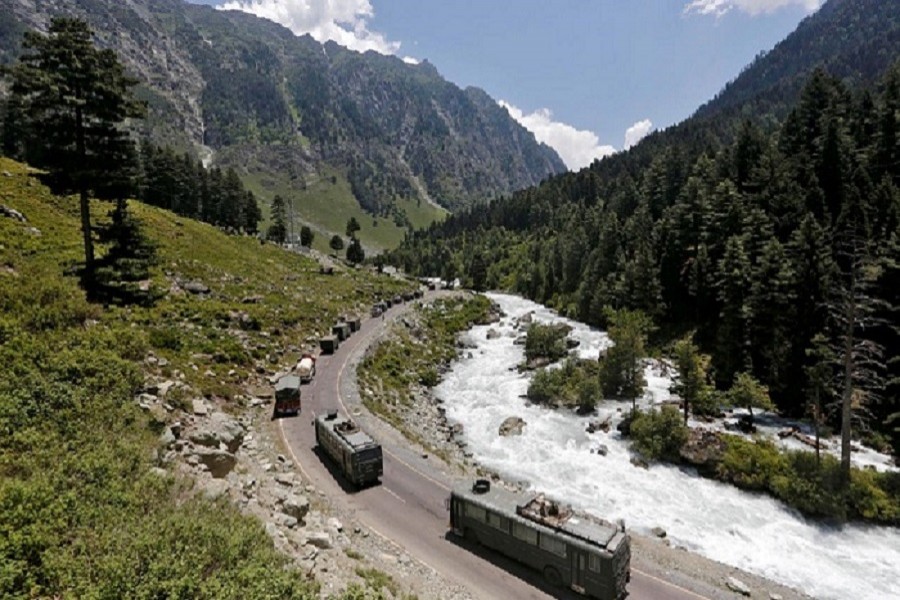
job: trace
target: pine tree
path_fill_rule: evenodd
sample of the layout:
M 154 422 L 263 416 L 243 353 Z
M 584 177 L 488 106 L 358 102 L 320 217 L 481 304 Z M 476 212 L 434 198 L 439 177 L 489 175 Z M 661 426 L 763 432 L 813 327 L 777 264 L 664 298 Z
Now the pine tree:
M 335 252 L 338 252 L 344 248 L 344 242 L 342 238 L 338 235 L 334 234 L 329 243 L 330 248 Z
M 642 396 L 646 382 L 643 371 L 643 359 L 646 353 L 645 349 L 647 337 L 652 327 L 651 322 L 646 315 L 638 311 L 606 309 L 605 316 L 608 323 L 608 334 L 613 344 L 601 357 L 601 383 L 604 395 L 608 397 L 627 399 L 632 400 L 632 411 L 636 411 L 636 399 Z
M 300 242 L 302 246 L 307 247 L 311 247 L 314 239 L 314 234 L 312 230 L 309 226 L 305 225 L 301 227 L 300 236 Z
M 690 336 L 677 341 L 674 350 L 675 361 L 678 373 L 677 382 L 669 389 L 681 398 L 683 404 L 684 422 L 688 424 L 689 412 L 692 411 L 696 414 L 704 414 L 711 411 L 714 391 L 708 380 L 707 371 L 710 357 L 702 356 Z
M 285 242 L 287 232 L 286 227 L 286 219 L 284 199 L 279 195 L 275 195 L 272 201 L 271 208 L 271 218 L 272 222 L 267 231 L 267 238 L 271 241 L 281 244 Z
M 245 193 L 245 198 L 242 209 L 243 225 L 243 230 L 248 234 L 253 235 L 257 234 L 259 221 L 262 219 L 262 214 L 255 196 L 251 191 L 247 190 Z
M 113 304 L 131 304 L 150 305 L 162 296 L 163 292 L 154 288 L 149 280 L 151 267 L 158 263 L 155 245 L 148 240 L 142 231 L 139 222 L 127 209 L 126 201 L 121 199 L 110 213 L 111 223 L 99 229 L 99 241 L 110 244 L 108 251 L 97 263 L 94 286 L 97 299 L 103 302 Z
M 774 406 L 769 395 L 768 388 L 763 385 L 748 373 L 744 372 L 736 373 L 732 386 L 727 393 L 727 398 L 731 405 L 748 409 L 751 425 L 753 421 L 753 409 L 756 408 L 762 410 L 773 410 Z
M 347 222 L 346 227 L 346 236 L 352 239 L 356 237 L 356 233 L 361 230 L 361 226 L 355 217 L 351 217 Z
M 358 238 L 352 236 L 349 246 L 347 247 L 346 256 L 347 260 L 352 264 L 359 264 L 365 260 L 365 253 Z
M 64 18 L 53 18 L 47 35 L 31 32 L 24 33 L 24 53 L 12 70 L 12 93 L 20 99 L 27 122 L 26 156 L 31 163 L 49 171 L 51 184 L 58 193 L 78 193 L 85 260 L 85 281 L 92 282 L 95 263 L 89 199 L 91 194 L 104 199 L 121 199 L 128 190 L 135 167 L 131 141 L 121 127 L 126 118 L 143 116 L 143 107 L 133 99 L 131 89 L 137 82 L 126 75 L 123 67 L 112 50 L 99 50 L 92 44 L 92 32 L 83 20 Z

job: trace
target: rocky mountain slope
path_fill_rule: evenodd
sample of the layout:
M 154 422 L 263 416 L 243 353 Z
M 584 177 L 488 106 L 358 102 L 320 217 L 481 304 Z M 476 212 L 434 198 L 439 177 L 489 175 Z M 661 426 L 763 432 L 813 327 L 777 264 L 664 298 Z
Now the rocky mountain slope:
M 473 87 L 463 90 L 443 79 L 432 64 L 408 65 L 396 57 L 352 52 L 333 43 L 320 44 L 308 36 L 298 37 L 279 25 L 244 13 L 220 11 L 175 0 L 0 0 L 4 21 L 0 28 L 0 61 L 10 62 L 19 50 L 22 30 L 44 28 L 53 15 L 74 15 L 86 19 L 96 31 L 99 44 L 114 48 L 143 83 L 141 93 L 151 109 L 145 132 L 158 141 L 205 152 L 218 164 L 240 167 L 248 181 L 266 198 L 277 192 L 294 194 L 302 203 L 310 188 L 323 179 L 339 187 L 344 181 L 353 199 L 369 214 L 401 228 L 423 224 L 441 215 L 436 206 L 452 210 L 535 184 L 566 167 L 552 149 L 539 143 L 484 92 Z M 324 218 L 314 214 L 303 216 L 328 228 Z

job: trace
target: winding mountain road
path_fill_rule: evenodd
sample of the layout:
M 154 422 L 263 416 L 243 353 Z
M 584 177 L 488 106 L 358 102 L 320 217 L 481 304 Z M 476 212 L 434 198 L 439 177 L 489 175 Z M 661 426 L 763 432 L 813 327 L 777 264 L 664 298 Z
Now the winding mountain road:
M 360 329 L 341 345 L 335 354 L 319 356 L 314 381 L 302 389 L 303 408 L 299 418 L 283 419 L 279 422 L 281 435 L 294 460 L 309 481 L 333 501 L 354 512 L 358 521 L 377 534 L 403 547 L 409 555 L 469 590 L 474 597 L 487 600 L 530 599 L 574 599 L 583 597 L 567 590 L 549 587 L 538 574 L 492 551 L 472 545 L 448 533 L 449 514 L 444 506 L 451 487 L 462 482 L 433 459 L 426 458 L 410 449 L 398 434 L 381 436 L 377 428 L 366 425 L 374 418 L 363 414 L 353 417 L 381 443 L 384 451 L 384 474 L 380 485 L 357 491 L 333 468 L 328 459 L 317 451 L 312 421 L 317 413 L 336 408 L 350 415 L 359 410 L 348 411 L 344 401 L 350 392 L 348 382 L 354 363 L 392 320 L 408 309 L 409 305 L 403 304 L 390 308 L 383 318 L 366 318 Z M 694 600 L 710 598 L 636 569 L 632 566 L 632 578 L 628 587 L 630 598 L 638 600 Z

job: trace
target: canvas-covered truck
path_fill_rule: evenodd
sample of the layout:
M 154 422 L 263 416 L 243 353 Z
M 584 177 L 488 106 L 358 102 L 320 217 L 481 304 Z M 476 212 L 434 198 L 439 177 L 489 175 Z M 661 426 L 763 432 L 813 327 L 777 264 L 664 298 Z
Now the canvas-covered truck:
M 471 486 L 454 489 L 449 499 L 450 521 L 453 533 L 497 551 L 540 572 L 552 587 L 566 587 L 586 596 L 602 600 L 620 600 L 627 595 L 626 585 L 630 579 L 630 538 L 622 524 L 618 525 L 572 509 L 540 494 L 514 492 L 492 484 L 489 480 L 480 479 Z
M 316 369 L 316 359 L 311 353 L 304 353 L 297 365 L 296 370 L 298 377 L 302 383 L 309 383 L 315 375 Z
M 347 323 L 342 321 L 335 324 L 332 328 L 332 334 L 336 336 L 340 341 L 344 341 L 350 337 L 351 332 L 350 325 Z
M 379 478 L 383 473 L 383 458 L 381 446 L 354 422 L 335 411 L 331 411 L 317 417 L 315 421 L 315 434 L 317 444 L 338 467 L 347 480 L 359 487 L 377 483 Z
M 332 354 L 338 350 L 339 346 L 339 339 L 334 335 L 329 335 L 321 338 L 320 341 L 320 348 L 323 354 Z
M 280 378 L 276 384 L 275 391 L 275 400 L 274 413 L 276 417 L 288 415 L 296 415 L 300 412 L 301 406 L 301 393 L 300 389 L 301 383 L 299 376 L 287 375 Z

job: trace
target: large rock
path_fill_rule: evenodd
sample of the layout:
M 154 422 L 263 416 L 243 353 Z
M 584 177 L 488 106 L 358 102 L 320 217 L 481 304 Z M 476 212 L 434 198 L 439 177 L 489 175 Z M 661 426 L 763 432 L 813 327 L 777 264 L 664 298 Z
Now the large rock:
M 751 596 L 751 590 L 746 584 L 739 580 L 733 577 L 728 577 L 726 580 L 726 586 L 731 590 L 735 592 L 744 596 Z
M 521 435 L 527 423 L 521 418 L 516 416 L 512 416 L 504 420 L 499 427 L 499 435 L 504 437 Z
M 328 533 L 322 532 L 312 532 L 307 535 L 306 544 L 322 549 L 330 549 L 333 545 L 331 537 Z
M 193 294 L 208 294 L 210 291 L 209 287 L 203 283 L 199 281 L 192 281 L 182 284 L 181 288 Z
M 229 452 L 213 448 L 198 448 L 195 453 L 200 463 L 206 466 L 213 477 L 218 479 L 226 477 L 235 467 L 237 460 L 235 456 Z
M 244 438 L 244 428 L 240 423 L 225 413 L 215 413 L 196 430 L 189 435 L 189 439 L 196 444 L 217 449 L 221 445 L 225 446 L 229 452 L 236 452 L 240 447 Z
M 282 506 L 282 512 L 287 515 L 294 517 L 299 521 L 303 521 L 310 509 L 310 504 L 308 499 L 304 496 L 291 494 L 285 499 Z
M 694 466 L 703 474 L 715 474 L 716 468 L 723 458 L 727 445 L 718 432 L 702 429 L 692 429 L 687 442 L 679 451 L 680 456 L 685 462 Z
M 486 339 L 491 340 L 500 338 L 501 336 L 500 332 L 493 328 L 492 328 L 490 329 L 489 329 L 486 335 Z

